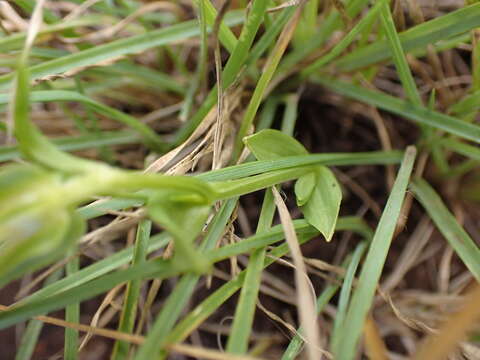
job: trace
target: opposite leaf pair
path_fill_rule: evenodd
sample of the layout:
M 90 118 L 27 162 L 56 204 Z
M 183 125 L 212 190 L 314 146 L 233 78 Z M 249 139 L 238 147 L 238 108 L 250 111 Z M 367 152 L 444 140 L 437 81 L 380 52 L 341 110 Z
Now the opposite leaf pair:
M 297 203 L 305 217 L 305 219 L 323 235 L 327 241 L 330 241 L 333 235 L 339 211 L 342 195 L 340 187 L 333 173 L 327 167 L 320 165 L 312 166 L 312 171 L 302 176 L 296 181 L 295 188 Z M 308 154 L 307 150 L 297 141 L 293 138 L 279 131 L 268 129 L 259 132 L 244 139 L 245 143 L 258 160 L 271 160 L 289 156 L 303 155 Z

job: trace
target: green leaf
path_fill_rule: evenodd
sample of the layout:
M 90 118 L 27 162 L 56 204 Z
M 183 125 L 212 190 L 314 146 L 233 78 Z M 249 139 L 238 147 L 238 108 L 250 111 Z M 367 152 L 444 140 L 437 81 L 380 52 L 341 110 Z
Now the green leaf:
M 317 229 L 324 236 L 327 241 L 330 241 L 334 233 L 336 222 L 338 217 L 342 194 L 340 187 L 333 173 L 327 168 L 323 166 L 317 166 L 314 171 L 315 183 L 313 188 L 309 197 L 305 199 L 305 193 L 301 192 L 301 201 L 305 203 L 300 208 L 307 221 Z M 295 191 L 298 189 L 303 185 L 296 186 Z
M 193 245 L 194 240 L 200 232 L 206 221 L 210 211 L 210 204 L 203 202 L 198 202 L 192 201 L 187 197 L 191 194 L 170 190 L 158 191 L 148 200 L 147 208 L 150 216 L 167 230 L 174 237 L 176 250 L 174 261 L 183 262 L 189 262 L 196 271 L 202 273 L 207 270 L 209 265 L 203 257 L 199 256 Z
M 305 205 L 310 198 L 314 190 L 316 183 L 316 176 L 314 172 L 301 176 L 296 182 L 295 185 L 295 193 L 298 207 Z
M 281 131 L 270 129 L 266 129 L 245 138 L 243 140 L 245 144 L 258 160 L 270 160 L 277 159 L 289 156 L 300 155 L 306 155 L 308 153 L 304 146 L 292 137 L 281 132 Z
M 332 172 L 327 168 L 323 166 L 315 166 L 311 172 L 300 177 L 295 186 L 295 191 L 297 198 L 297 202 L 306 218 L 312 225 L 320 231 L 327 241 L 330 241 L 334 231 L 342 196 L 341 189 Z M 252 152 L 258 160 L 273 160 L 294 155 L 303 155 L 308 153 L 301 143 L 300 143 L 292 137 L 276 130 L 267 129 L 245 138 L 244 141 L 246 145 Z

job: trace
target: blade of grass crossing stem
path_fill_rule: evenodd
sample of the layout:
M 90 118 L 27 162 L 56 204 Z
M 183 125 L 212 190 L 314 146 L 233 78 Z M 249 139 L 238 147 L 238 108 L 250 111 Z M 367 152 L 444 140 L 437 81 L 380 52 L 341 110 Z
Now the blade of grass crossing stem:
M 292 360 L 296 359 L 300 352 L 304 344 L 303 336 L 300 336 L 303 328 L 299 328 L 298 332 L 290 342 L 281 359 L 282 360 Z M 320 314 L 338 290 L 340 287 L 339 282 L 329 284 L 323 291 L 322 294 L 318 297 L 316 305 L 317 314 Z M 357 245 L 357 250 L 355 250 L 354 254 L 360 253 L 359 257 L 360 259 L 363 254 L 366 248 L 365 241 Z M 342 263 L 342 268 L 349 266 L 349 269 L 354 266 L 356 270 L 356 266 L 352 265 L 352 262 L 355 261 L 355 254 L 353 258 L 348 258 Z M 366 242 L 371 240 L 371 236 L 366 236 L 365 238 Z
M 300 322 L 304 328 L 304 335 L 307 341 L 307 358 L 310 360 L 322 359 L 322 351 L 320 347 L 320 337 L 315 310 L 315 295 L 311 293 L 310 282 L 298 240 L 290 214 L 280 194 L 276 188 L 272 189 L 284 232 L 286 241 L 290 250 L 293 264 L 295 267 L 294 273 L 295 277 L 297 312 L 299 313 Z
M 371 306 L 375 292 L 386 258 L 393 236 L 405 195 L 414 163 L 416 152 L 415 147 L 408 147 L 396 180 L 376 230 L 365 261 L 360 274 L 358 285 L 354 292 L 344 323 L 348 325 L 348 334 L 344 334 L 338 347 L 338 353 L 333 356 L 339 360 L 350 360 L 354 358 L 357 346 L 366 318 Z
M 338 353 L 339 351 L 338 346 L 343 336 L 346 336 L 348 329 L 348 324 L 344 322 L 346 316 L 354 279 L 356 272 L 368 243 L 362 242 L 357 247 L 354 252 L 348 265 L 341 289 L 336 315 L 335 316 L 333 329 L 331 337 L 330 347 L 332 353 Z
M 240 179 L 246 177 L 271 171 L 311 165 L 341 166 L 362 165 L 377 165 L 396 164 L 401 161 L 403 153 L 399 151 L 378 151 L 380 152 L 315 154 L 287 157 L 276 160 L 272 160 L 256 161 L 233 166 L 200 174 L 195 177 L 207 181 L 223 181 Z M 120 210 L 134 206 L 141 206 L 143 202 L 139 199 L 111 199 L 82 207 L 78 211 L 86 218 L 93 218 L 107 213 L 111 210 Z
M 328 64 L 342 53 L 357 37 L 360 34 L 369 26 L 370 26 L 373 20 L 377 18 L 379 12 L 385 4 L 389 4 L 389 0 L 379 0 L 374 6 L 351 30 L 326 54 L 301 71 L 302 78 L 306 78 L 311 74 L 327 65 Z
M 227 49 L 229 53 L 233 52 L 237 43 L 237 39 L 233 33 L 226 24 L 222 21 L 219 31 L 219 39 L 223 46 Z M 217 15 L 217 12 L 215 8 L 209 0 L 194 0 L 195 5 L 199 8 L 203 8 L 204 13 L 205 11 L 205 23 L 209 25 L 209 26 L 213 26 Z
M 440 197 L 426 181 L 422 179 L 417 179 L 411 184 L 411 188 L 417 198 L 425 208 L 437 227 L 476 279 L 480 282 L 480 250 L 473 240 L 461 226 L 455 218 L 449 211 L 443 202 Z
M 254 0 L 252 4 L 238 41 L 226 64 L 222 73 L 222 85 L 224 90 L 234 82 L 248 58 L 251 46 L 262 22 L 268 6 L 268 1 L 262 0 Z M 218 92 L 218 88 L 216 87 L 210 91 L 202 105 L 192 117 L 189 123 L 180 130 L 177 134 L 174 144 L 177 145 L 187 139 L 190 134 L 204 118 L 215 104 L 217 100 Z
M 166 343 L 166 337 L 167 337 L 188 301 L 196 286 L 201 276 L 194 274 L 187 274 L 182 277 L 164 304 L 161 311 L 157 316 L 144 344 L 138 350 L 135 360 L 144 360 L 156 358 L 159 354 Z M 234 198 L 225 202 L 210 224 L 208 231 L 200 247 L 202 251 L 212 250 L 220 237 L 221 237 L 228 222 L 235 208 L 238 198 Z M 167 355 L 162 351 L 161 357 Z
M 134 251 L 134 247 L 129 247 L 91 265 L 84 268 L 73 274 L 46 286 L 20 301 L 16 305 L 32 302 L 39 299 L 44 299 L 56 294 L 61 293 L 73 288 L 77 287 L 102 276 L 131 262 L 133 258 Z M 147 251 L 149 254 L 166 246 L 171 241 L 169 236 L 164 233 L 152 237 L 149 241 Z
M 237 305 L 231 330 L 227 343 L 227 352 L 237 354 L 246 354 L 248 349 L 248 343 L 252 327 L 261 280 L 261 275 L 264 264 L 266 252 L 266 248 L 261 248 L 254 251 L 250 257 L 248 266 L 246 272 L 245 284 L 242 288 Z M 271 226 L 276 208 L 272 192 L 268 189 L 265 194 L 264 199 L 256 232 L 260 232 L 268 230 Z M 287 100 L 287 105 L 282 123 L 282 131 L 288 134 L 292 134 L 297 115 L 296 111 L 298 96 L 292 95 Z
M 118 332 L 132 333 L 134 327 L 137 310 L 138 300 L 139 299 L 142 282 L 141 280 L 132 280 L 127 285 L 124 297 L 124 302 L 118 328 Z M 144 263 L 146 260 L 148 245 L 152 225 L 152 221 L 143 219 L 138 223 L 132 265 Z M 127 359 L 130 349 L 130 343 L 128 342 L 117 340 L 114 345 L 111 357 L 112 360 L 120 360 Z
M 79 335 L 78 330 L 70 328 L 65 328 L 64 333 L 65 340 L 64 343 L 64 360 L 74 360 L 78 359 L 78 353 Z M 65 320 L 71 323 L 78 324 L 80 321 L 80 303 L 74 303 L 67 306 L 65 310 Z M 76 273 L 79 269 L 79 259 L 76 255 L 73 259 L 66 264 L 66 275 L 68 276 Z
M 282 357 L 281 360 L 293 360 L 297 358 L 302 349 L 304 345 L 303 337 L 298 334 L 296 334 L 292 339 L 289 344 Z M 318 298 L 316 303 L 317 313 L 320 314 L 339 289 L 339 285 L 335 284 L 329 284 L 326 288 Z M 301 326 L 298 330 L 299 333 L 301 333 L 302 329 Z
M 275 46 L 270 54 L 264 67 L 260 78 L 258 81 L 244 116 L 242 120 L 241 125 L 236 138 L 233 156 L 233 160 L 235 163 L 240 155 L 243 146 L 243 139 L 247 133 L 252 124 L 262 100 L 267 87 L 271 80 L 284 53 L 293 35 L 302 12 L 303 6 L 300 6 L 296 11 L 292 18 L 282 31 Z
M 399 151 L 378 151 L 380 152 L 315 154 L 298 156 L 287 157 L 276 160 L 255 161 L 208 172 L 197 175 L 198 178 L 207 181 L 214 181 L 233 180 L 270 171 L 310 165 L 342 166 L 361 165 L 378 165 L 395 164 L 400 163 L 403 153 Z M 79 208 L 79 210 L 84 217 L 89 218 L 100 216 L 107 213 L 111 210 L 119 210 L 134 206 L 141 206 L 143 201 L 128 199 L 112 199 Z
M 453 117 L 437 112 L 431 110 L 426 107 L 416 105 L 410 102 L 399 99 L 389 95 L 345 82 L 326 76 L 312 76 L 311 79 L 315 82 L 320 84 L 340 94 L 393 113 L 416 122 L 420 124 L 424 124 L 440 130 L 443 130 L 451 134 L 480 143 L 480 126 L 468 123 Z
M 404 89 L 407 97 L 410 101 L 419 106 L 423 104 L 409 67 L 398 35 L 395 26 L 388 3 L 384 2 L 381 7 L 380 11 L 382 24 L 391 50 L 393 61 L 395 64 L 399 78 Z
M 223 285 L 211 294 L 178 323 L 166 339 L 167 343 L 176 343 L 185 340 L 188 336 L 193 331 L 225 302 L 245 285 L 246 270 L 244 270 L 233 279 Z M 339 218 L 336 227 L 337 231 L 354 231 L 367 238 L 371 237 L 371 230 L 359 218 Z M 283 243 L 270 251 L 266 257 L 263 266 L 267 267 L 276 261 L 276 259 L 285 255 L 289 252 L 289 248 L 287 244 Z M 306 243 L 315 236 L 318 235 L 318 231 L 308 224 L 309 231 L 303 234 L 298 238 L 301 244 Z M 301 229 L 296 226 L 297 232 Z M 294 222 L 299 225 L 299 221 Z M 307 225 L 305 221 L 302 222 Z
M 242 288 L 239 299 L 237 303 L 233 322 L 227 343 L 226 352 L 236 354 L 246 354 L 248 350 L 248 344 L 252 328 L 261 280 L 261 275 L 264 265 L 266 250 L 264 247 L 256 250 L 251 254 L 246 271 L 245 284 Z M 268 188 L 265 193 L 261 211 L 256 231 L 260 232 L 268 230 L 271 226 L 276 209 L 272 193 Z
M 32 357 L 42 329 L 44 325 L 42 321 L 34 319 L 29 321 L 27 326 L 24 332 L 16 353 L 15 360 L 30 360 Z M 47 286 L 51 284 L 56 282 L 60 278 L 62 274 L 62 270 L 59 270 L 50 275 L 46 280 L 44 285 Z
M 281 12 L 274 20 L 272 24 L 262 36 L 255 44 L 252 49 L 247 60 L 247 64 L 251 65 L 257 62 L 257 61 L 267 49 L 273 45 L 276 37 L 281 31 L 296 11 L 295 7 L 288 7 Z
M 37 315 L 60 309 L 71 304 L 80 302 L 91 298 L 110 290 L 117 285 L 127 282 L 131 280 L 156 278 L 161 279 L 178 275 L 179 274 L 191 270 L 186 264 L 185 267 L 174 266 L 171 262 L 166 261 L 150 260 L 144 264 L 132 266 L 127 269 L 108 274 L 81 285 L 51 296 L 33 301 L 10 308 L 0 313 L 0 328 L 5 328 L 19 322 Z

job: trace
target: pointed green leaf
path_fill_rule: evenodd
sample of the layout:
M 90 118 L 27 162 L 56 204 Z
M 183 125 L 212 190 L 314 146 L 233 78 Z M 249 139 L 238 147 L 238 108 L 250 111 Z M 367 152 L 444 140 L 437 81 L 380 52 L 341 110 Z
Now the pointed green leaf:
M 296 181 L 295 186 L 295 193 L 298 207 L 305 205 L 310 198 L 314 190 L 316 183 L 316 176 L 313 172 L 302 176 Z
M 333 173 L 327 168 L 323 166 L 317 166 L 314 173 L 315 179 L 315 185 L 307 201 L 300 208 L 308 222 L 316 228 L 324 236 L 327 241 L 330 241 L 333 235 L 336 223 L 338 217 L 342 194 L 340 187 Z M 305 194 L 300 195 L 305 196 Z
M 292 137 L 277 130 L 270 129 L 266 129 L 244 138 L 244 143 L 255 156 L 259 160 L 271 160 L 289 156 L 300 155 L 306 155 L 308 153 L 304 146 Z

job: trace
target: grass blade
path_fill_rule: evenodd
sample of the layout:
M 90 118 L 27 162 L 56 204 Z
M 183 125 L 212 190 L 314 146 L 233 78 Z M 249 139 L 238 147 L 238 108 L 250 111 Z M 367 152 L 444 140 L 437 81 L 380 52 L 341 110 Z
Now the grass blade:
M 480 143 L 480 126 L 465 122 L 450 116 L 430 110 L 425 107 L 416 105 L 411 103 L 380 92 L 368 89 L 331 78 L 323 77 L 315 77 L 314 81 L 340 94 L 393 113 L 414 121 L 420 124 L 424 124 L 440 130 Z
M 391 51 L 391 55 L 404 90 L 409 100 L 416 105 L 422 105 L 422 101 L 417 88 L 408 64 L 398 35 L 395 26 L 389 6 L 387 3 L 383 3 L 381 7 L 381 18 L 383 26 Z
M 244 270 L 235 278 L 226 283 L 210 295 L 183 319 L 172 331 L 168 336 L 167 343 L 175 343 L 183 341 L 186 337 L 204 321 L 220 306 L 241 288 L 245 282 L 246 270 Z M 371 237 L 371 230 L 362 221 L 357 218 L 339 218 L 337 225 L 337 231 L 352 231 L 357 232 L 362 236 Z M 299 240 L 301 244 L 306 243 L 319 233 L 304 220 L 294 220 L 296 230 L 299 235 Z M 284 243 L 271 250 L 265 258 L 264 267 L 268 266 L 275 262 L 275 259 L 286 255 L 289 251 L 288 245 Z M 283 238 L 283 232 L 279 226 L 275 226 L 271 230 L 279 231 L 280 239 Z M 262 248 L 261 244 L 256 247 Z
M 406 52 L 410 52 L 415 49 L 422 49 L 441 40 L 446 40 L 454 37 L 476 28 L 480 26 L 480 4 L 478 3 L 451 12 L 447 14 L 416 26 L 400 34 L 399 37 L 402 47 Z M 388 50 L 388 45 L 387 41 L 379 41 L 360 49 L 358 49 L 350 54 L 345 56 L 337 61 L 336 65 L 338 70 L 345 72 L 349 72 L 363 68 L 390 59 L 391 54 Z
M 166 338 L 175 324 L 197 284 L 201 276 L 194 274 L 187 274 L 181 278 L 173 291 L 169 296 L 156 318 L 144 344 L 139 349 L 135 359 L 139 360 L 155 358 L 166 343 Z M 213 249 L 218 240 L 222 235 L 225 227 L 239 199 L 235 198 L 226 202 L 211 222 L 209 229 L 205 237 L 201 247 L 203 251 Z
M 46 91 L 35 91 L 30 94 L 30 102 L 51 102 L 55 101 L 70 102 L 70 101 L 83 103 L 98 112 L 132 128 L 142 135 L 146 142 L 160 151 L 164 150 L 166 146 L 159 136 L 149 127 L 135 118 L 125 113 L 105 105 L 79 93 L 71 91 L 55 90 L 50 90 Z M 7 104 L 9 100 L 9 96 L 0 94 L 0 104 Z
M 138 300 L 140 296 L 141 284 L 141 280 L 132 280 L 127 284 L 122 311 L 120 318 L 120 323 L 118 327 L 118 332 L 132 333 L 134 327 L 137 310 Z M 142 264 L 146 261 L 147 249 L 147 245 L 150 238 L 150 234 L 152 223 L 148 220 L 142 220 L 138 225 L 134 251 L 132 265 Z M 123 341 L 116 341 L 113 348 L 111 358 L 113 360 L 120 360 L 128 358 L 130 347 L 130 343 Z
M 200 30 L 196 21 L 189 21 L 149 32 L 145 34 L 134 36 L 124 39 L 117 40 L 53 60 L 47 61 L 33 66 L 29 69 L 31 74 L 31 79 L 37 79 L 51 75 L 59 74 L 76 69 L 95 65 L 122 56 L 141 52 L 154 47 L 164 46 L 173 42 L 187 39 L 198 35 Z M 231 26 L 241 23 L 243 19 L 243 15 L 239 12 L 230 12 L 225 19 L 225 23 Z M 0 90 L 11 88 L 13 82 L 14 74 L 0 75 Z
M 341 360 L 349 360 L 354 359 L 358 342 L 368 313 L 370 309 L 376 289 L 386 258 L 393 236 L 405 195 L 414 163 L 416 152 L 415 148 L 409 147 L 407 150 L 396 180 L 376 230 L 360 275 L 358 284 L 355 290 L 346 316 L 344 322 L 349 327 L 348 336 L 343 336 L 338 347 L 338 353 L 334 354 L 336 359 Z
M 79 337 L 78 330 L 67 328 L 65 330 L 64 360 L 74 360 L 78 359 L 78 343 Z M 80 321 L 80 303 L 74 303 L 66 307 L 65 314 L 65 320 L 68 322 L 78 324 Z M 66 275 L 68 276 L 76 273 L 79 269 L 79 257 L 74 257 L 66 266 Z
M 422 204 L 440 231 L 466 266 L 479 282 L 480 280 L 480 250 L 476 244 L 461 226 L 455 218 L 449 211 L 439 196 L 425 180 L 421 179 L 417 179 L 411 184 L 411 188 L 417 198 Z

